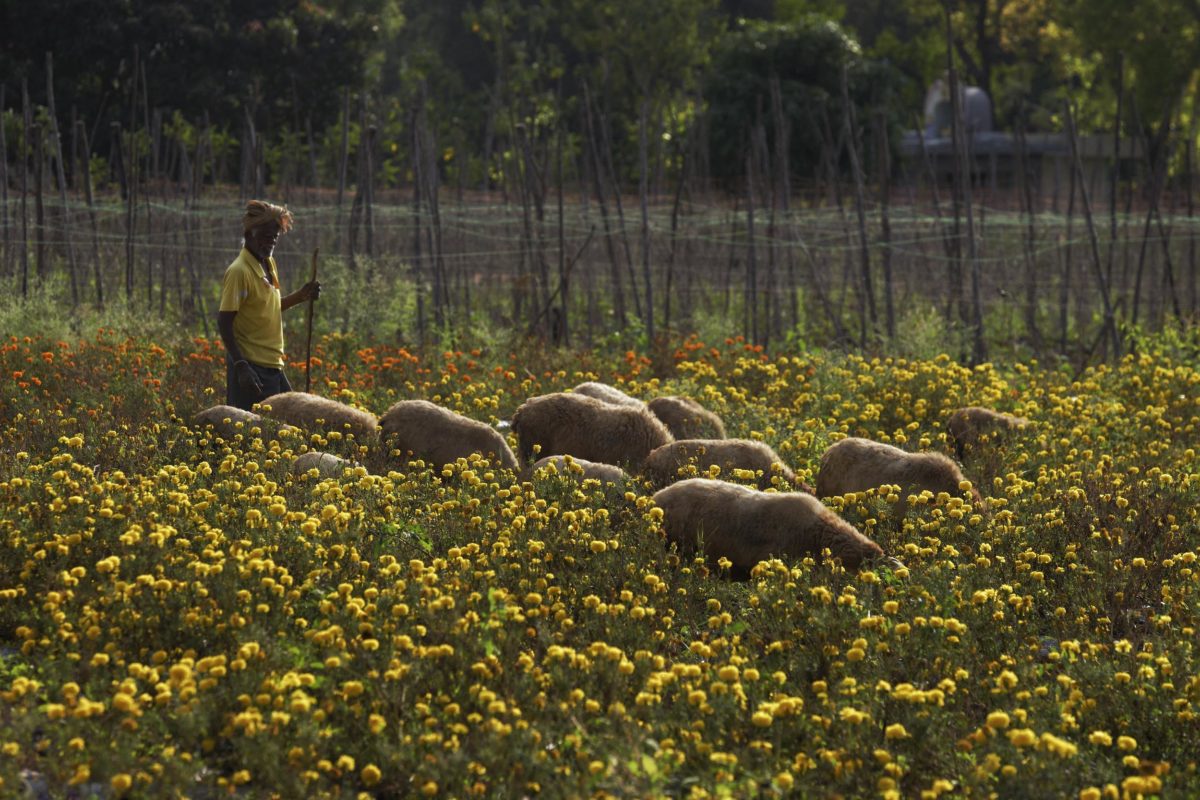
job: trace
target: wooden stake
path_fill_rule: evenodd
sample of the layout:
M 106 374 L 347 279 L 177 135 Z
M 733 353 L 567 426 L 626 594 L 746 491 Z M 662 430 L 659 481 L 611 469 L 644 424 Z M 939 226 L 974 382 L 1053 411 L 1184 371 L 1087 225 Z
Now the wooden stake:
M 311 346 L 313 322 L 315 299 L 309 298 L 308 305 L 306 329 L 305 393 L 311 393 Z M 316 281 L 319 249 L 319 247 L 313 249 L 311 267 L 311 276 L 310 281 Z

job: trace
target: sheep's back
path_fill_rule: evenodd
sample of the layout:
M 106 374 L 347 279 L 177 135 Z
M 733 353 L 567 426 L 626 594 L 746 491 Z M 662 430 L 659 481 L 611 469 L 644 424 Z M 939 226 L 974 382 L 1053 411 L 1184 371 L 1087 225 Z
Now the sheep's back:
M 425 400 L 402 400 L 392 405 L 380 420 L 380 428 L 388 444 L 403 453 L 411 452 L 414 457 L 433 462 L 440 466 L 478 452 L 504 467 L 515 469 L 517 465 L 515 457 L 500 433 L 487 424 L 474 420 Z
M 328 398 L 302 392 L 286 392 L 263 399 L 259 405 L 264 415 L 290 424 L 309 432 L 328 432 L 353 433 L 358 440 L 367 440 L 377 435 L 378 421 L 373 414 Z

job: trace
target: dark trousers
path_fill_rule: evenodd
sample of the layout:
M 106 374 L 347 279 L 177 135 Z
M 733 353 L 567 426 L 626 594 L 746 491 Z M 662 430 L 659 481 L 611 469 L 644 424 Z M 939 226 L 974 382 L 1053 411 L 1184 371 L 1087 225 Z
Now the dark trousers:
M 233 361 L 227 358 L 227 404 L 242 409 L 249 411 L 254 403 L 261 402 L 268 397 L 285 392 L 291 391 L 292 387 L 282 369 L 261 366 L 251 362 L 247 362 L 258 377 L 263 387 L 263 392 L 257 396 L 252 396 L 252 392 L 244 392 L 238 382 Z

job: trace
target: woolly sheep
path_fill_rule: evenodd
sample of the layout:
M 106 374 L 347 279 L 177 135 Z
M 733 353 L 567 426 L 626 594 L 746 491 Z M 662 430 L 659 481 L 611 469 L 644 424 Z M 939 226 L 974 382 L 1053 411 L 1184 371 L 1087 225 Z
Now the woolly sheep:
M 350 462 L 333 454 L 316 451 L 310 451 L 299 456 L 293 463 L 291 470 L 294 475 L 304 475 L 313 469 L 317 469 L 322 478 L 337 477 L 341 476 L 344 471 L 352 466 Z
M 568 455 L 554 455 L 542 458 L 533 464 L 530 470 L 531 474 L 548 467 L 553 466 L 558 474 L 573 478 L 580 482 L 589 479 L 594 479 L 601 482 L 621 485 L 627 481 L 629 476 L 619 467 L 608 464 L 598 463 Z
M 283 421 L 309 432 L 339 432 L 343 434 L 352 433 L 359 444 L 370 442 L 376 436 L 378 424 L 373 414 L 321 396 L 295 391 L 270 396 L 258 404 L 264 415 Z
M 897 512 L 901 511 L 907 495 L 927 489 L 933 493 L 946 492 L 952 496 L 961 496 L 960 483 L 965 480 L 958 464 L 943 454 L 934 452 L 910 453 L 886 444 L 855 437 L 848 437 L 834 444 L 822 455 L 816 482 L 817 496 L 825 497 L 862 491 L 884 485 L 900 485 L 902 498 L 897 504 Z M 982 498 L 973 487 L 970 492 L 973 503 L 982 507 Z
M 687 439 L 675 441 L 657 448 L 648 455 L 643 467 L 643 474 L 658 488 L 678 481 L 680 468 L 693 463 L 702 474 L 712 465 L 720 466 L 722 477 L 728 478 L 734 469 L 750 470 L 762 472 L 757 481 L 758 488 L 764 489 L 773 485 L 770 479 L 777 474 L 790 485 L 805 491 L 811 491 L 767 444 L 759 441 L 743 439 Z
M 647 406 L 642 400 L 635 398 L 616 388 L 607 384 L 589 381 L 580 384 L 572 389 L 573 393 L 590 397 L 611 405 L 626 406 L 643 409 Z
M 258 427 L 262 433 L 266 433 L 268 427 L 274 428 L 277 433 L 296 431 L 294 427 L 287 425 L 278 425 L 255 413 L 227 405 L 217 405 L 200 411 L 193 416 L 193 423 L 197 428 L 211 427 L 215 435 L 226 440 L 231 440 L 239 433 L 248 438 L 253 428 Z
M 512 428 L 518 435 L 521 460 L 527 463 L 532 459 L 535 445 L 540 445 L 540 455 L 569 455 L 595 462 L 638 468 L 653 449 L 674 440 L 664 424 L 646 410 L 624 405 L 610 405 L 590 397 L 573 393 L 555 393 L 529 399 L 518 408 L 512 417 Z
M 441 466 L 469 456 L 473 453 L 480 453 L 499 466 L 515 470 L 519 464 L 502 435 L 489 425 L 466 417 L 425 400 L 403 400 L 392 405 L 379 421 L 383 440 L 402 453 L 411 453 L 412 457 Z
M 956 410 L 947 420 L 947 428 L 950 438 L 954 444 L 957 457 L 961 460 L 967 451 L 977 446 L 983 437 L 996 438 L 1016 429 L 1024 428 L 1028 423 L 1027 419 L 977 406 L 972 406 Z
M 675 544 L 684 552 L 694 552 L 703 538 L 704 553 L 711 564 L 723 557 L 732 562 L 735 576 L 746 576 L 754 565 L 769 558 L 795 559 L 805 556 L 820 558 L 825 548 L 848 569 L 856 569 L 866 560 L 883 556 L 882 549 L 808 493 L 766 493 L 738 485 L 710 479 L 694 478 L 681 481 L 654 494 L 653 501 L 664 512 L 664 527 L 668 541 Z
M 682 396 L 665 396 L 651 399 L 647 405 L 650 411 L 663 422 L 677 440 L 690 439 L 726 439 L 726 431 L 722 420 L 717 414 L 706 409 L 693 399 Z
M 262 427 L 263 419 L 260 415 L 230 405 L 217 405 L 197 412 L 192 419 L 196 427 L 212 426 L 215 434 L 225 439 L 232 439 L 236 434 L 241 433 L 248 435 L 252 427 L 257 426 Z

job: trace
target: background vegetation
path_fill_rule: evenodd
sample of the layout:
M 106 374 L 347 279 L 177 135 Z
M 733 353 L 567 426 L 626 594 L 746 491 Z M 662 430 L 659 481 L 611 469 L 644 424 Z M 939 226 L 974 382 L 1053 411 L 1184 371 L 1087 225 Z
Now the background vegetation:
M 567 343 L 613 336 L 649 346 L 665 331 L 738 332 L 758 344 L 792 340 L 885 349 L 910 327 L 937 316 L 955 354 L 977 363 L 1014 344 L 1018 354 L 1062 355 L 1080 364 L 1124 351 L 1140 331 L 1193 318 L 1196 311 L 1195 107 L 1200 11 L 1183 0 L 1130 7 L 1101 0 L 976 0 L 972 2 L 562 2 L 266 2 L 252 4 L 57 0 L 4 4 L 0 75 L 3 246 L 0 269 L 22 325 L 40 325 L 39 304 L 69 305 L 77 328 L 98 313 L 182 321 L 190 334 L 206 332 L 221 271 L 237 245 L 236 205 L 252 195 L 290 202 L 302 221 L 283 248 L 285 270 L 299 283 L 318 244 L 332 285 L 400 297 L 368 315 L 373 337 L 402 344 L 428 343 L 455 331 L 510 331 Z M 918 125 L 925 88 L 948 71 L 991 92 L 998 127 L 1016 136 L 1056 135 L 1060 148 L 1053 164 L 1029 159 L 1002 172 L 936 171 L 919 157 L 898 158 L 900 133 Z M 1088 180 L 1070 162 L 1071 132 L 1107 134 Z M 346 311 L 320 322 L 345 332 L 366 300 L 357 292 Z M 1117 162 L 1107 157 L 1114 133 L 1133 155 Z

